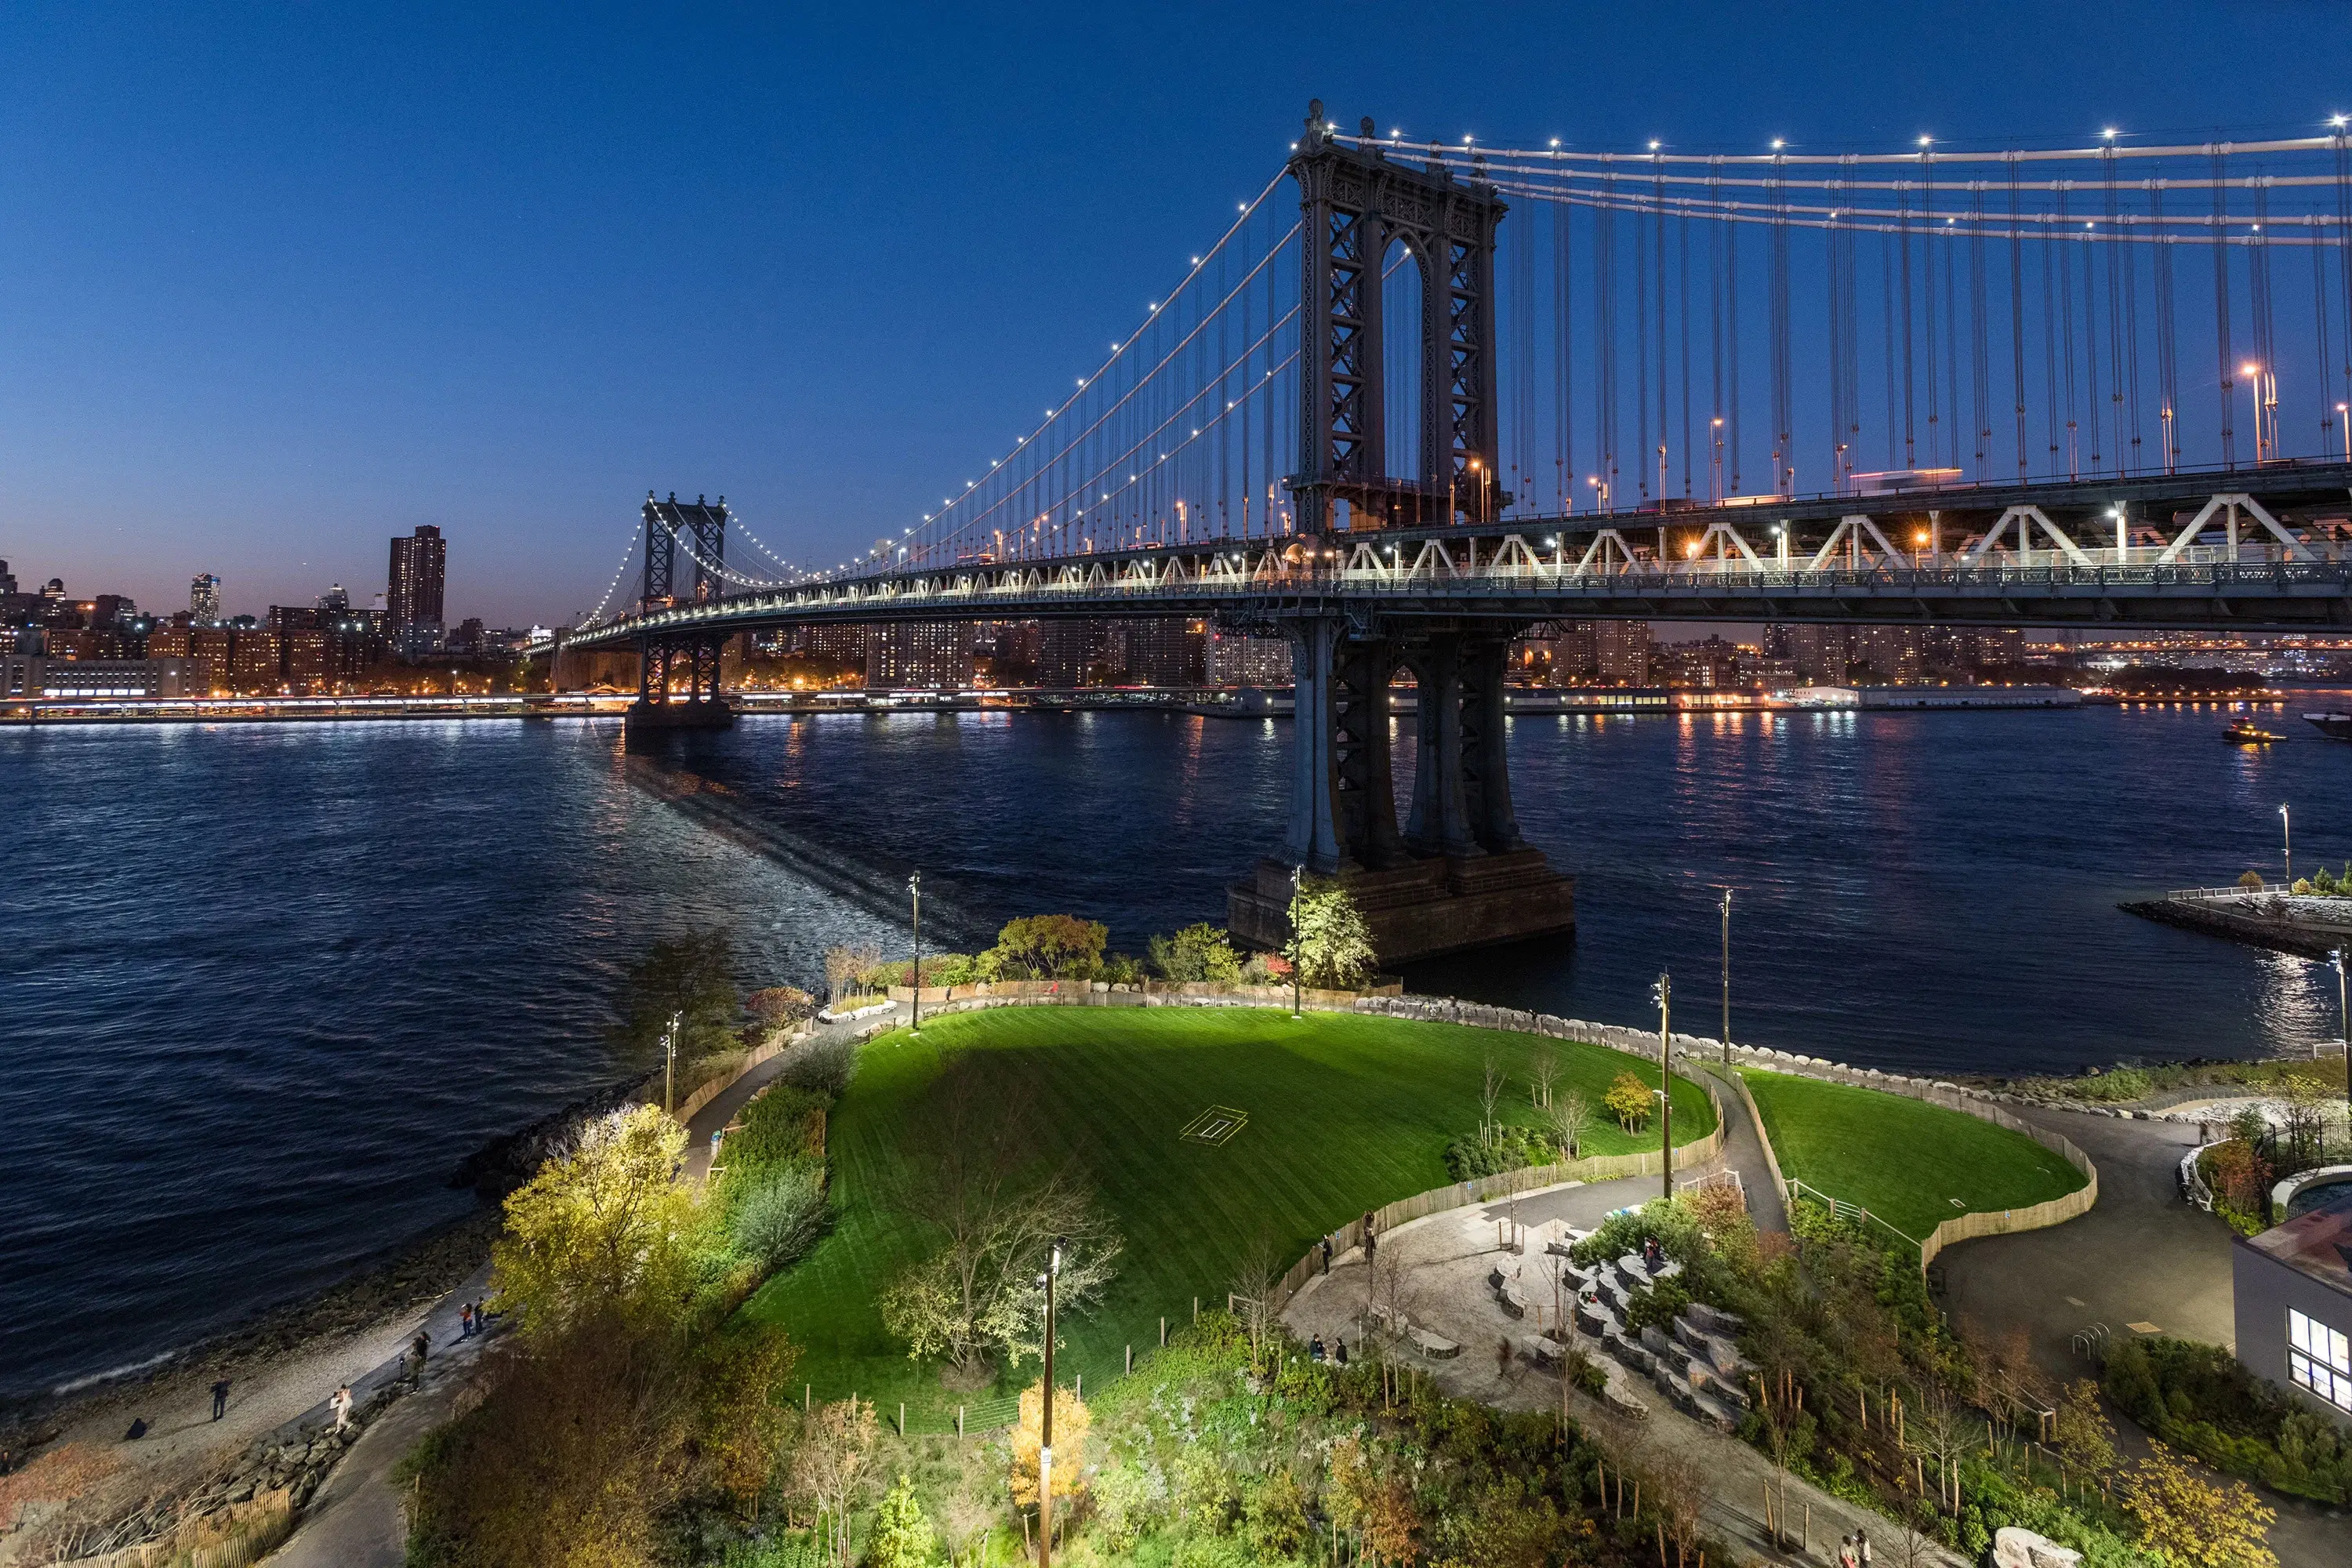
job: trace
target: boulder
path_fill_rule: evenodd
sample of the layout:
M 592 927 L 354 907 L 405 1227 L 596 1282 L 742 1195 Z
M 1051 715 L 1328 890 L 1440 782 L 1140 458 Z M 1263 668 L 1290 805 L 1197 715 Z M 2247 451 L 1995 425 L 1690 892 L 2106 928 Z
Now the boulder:
M 2002 1527 L 1996 1532 L 1991 1556 L 1996 1568 L 2074 1568 L 2084 1561 L 2081 1552 L 2061 1546 L 2036 1533 L 2016 1527 Z

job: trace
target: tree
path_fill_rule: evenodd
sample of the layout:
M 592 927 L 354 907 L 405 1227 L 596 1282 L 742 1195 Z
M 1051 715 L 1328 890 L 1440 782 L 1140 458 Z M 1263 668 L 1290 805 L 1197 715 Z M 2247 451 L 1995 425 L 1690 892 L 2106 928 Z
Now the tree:
M 838 1007 L 845 999 L 866 994 L 868 988 L 865 978 L 881 965 L 880 950 L 869 943 L 854 946 L 840 944 L 828 949 L 824 959 L 830 1006 Z
M 1093 1304 L 1110 1279 L 1120 1245 L 1117 1232 L 1071 1163 L 1050 1164 L 1041 1153 L 1045 1133 L 1024 1084 L 995 1081 L 969 1057 L 959 1058 L 936 1080 L 921 1111 L 932 1130 L 928 1157 L 913 1170 L 900 1205 L 935 1237 L 935 1250 L 886 1289 L 880 1303 L 884 1327 L 908 1344 L 910 1357 L 941 1355 L 966 1380 L 984 1374 L 993 1352 L 1017 1359 L 1042 1350 L 1042 1295 L 1034 1282 L 1057 1236 L 1066 1242 L 1056 1286 L 1057 1311 L 1078 1313 Z
M 1538 1047 L 1530 1060 L 1530 1087 L 1532 1105 L 1540 1111 L 1550 1108 L 1553 1096 L 1553 1087 L 1559 1076 L 1559 1068 L 1558 1058 L 1549 1047 Z
M 799 1350 L 779 1328 L 751 1326 L 710 1338 L 701 1345 L 698 1380 L 701 1408 L 702 1456 L 715 1486 L 754 1520 L 793 1419 L 789 1407 L 775 1401 L 775 1391 L 784 1384 L 799 1357 Z
M 791 1457 L 787 1479 L 788 1492 L 797 1500 L 806 1503 L 820 1519 L 830 1517 L 835 1522 L 835 1559 L 844 1568 L 851 1562 L 845 1526 L 850 1513 L 867 1483 L 867 1472 L 880 1427 L 874 1405 L 853 1398 L 818 1407 L 805 1418 Z
M 1637 1075 L 1628 1070 L 1618 1072 L 1603 1098 L 1603 1103 L 1616 1118 L 1623 1131 L 1629 1133 L 1639 1131 L 1645 1126 L 1652 1110 L 1654 1091 Z
M 2238 882 L 2240 887 L 2250 891 L 2260 891 L 2264 885 L 2263 879 L 2258 871 L 2249 869 L 2242 873 Z
M 1288 955 L 1298 968 L 1303 984 L 1324 989 L 1348 989 L 1361 984 L 1374 971 L 1377 960 L 1367 924 L 1353 900 L 1341 884 L 1317 879 L 1303 879 L 1288 910 L 1293 934 Z
M 2101 1477 L 2113 1469 L 2117 1460 L 2116 1432 L 2100 1405 L 2098 1384 L 2091 1379 L 2081 1379 L 2070 1384 L 2056 1410 L 2056 1444 L 2069 1464 Z
M 2266 1531 L 2278 1516 L 2242 1482 L 2206 1480 L 2203 1467 L 2174 1455 L 2162 1442 L 2150 1438 L 2151 1457 L 2129 1467 L 2121 1489 L 2123 1507 L 2140 1526 L 2142 1543 L 2180 1568 L 2276 1568 L 2277 1560 L 2265 1542 Z
M 1496 1111 L 1506 1082 L 1504 1074 L 1493 1056 L 1489 1054 L 1483 1062 L 1480 1098 L 1482 1111 L 1479 1133 L 1482 1145 L 1490 1145 L 1495 1140 Z
M 1148 951 L 1151 966 L 1164 978 L 1172 982 L 1231 983 L 1240 978 L 1241 962 L 1223 930 L 1204 922 L 1183 928 L 1169 937 L 1154 936 L 1149 939 Z
M 626 971 L 619 1001 L 616 1035 L 632 1054 L 641 1057 L 656 1051 L 674 1017 L 678 1019 L 677 1050 L 680 1061 L 733 1048 L 741 1016 L 733 975 L 734 956 L 731 939 L 725 931 L 713 928 L 652 943 Z
M 926 1568 L 932 1561 L 938 1546 L 938 1535 L 916 1497 L 910 1479 L 902 1473 L 895 1486 L 884 1496 L 866 1537 L 866 1563 L 870 1568 Z
M 1013 978 L 1090 979 L 1102 956 L 1108 938 L 1108 926 L 1065 914 L 1021 917 L 1009 922 L 1001 931 L 995 947 L 984 957 L 992 962 L 995 973 Z
M 1580 1091 L 1571 1089 L 1549 1104 L 1546 1120 L 1564 1157 L 1571 1160 L 1580 1157 L 1581 1139 L 1590 1131 L 1593 1119 L 1593 1109 Z
M 1091 1414 L 1072 1390 L 1057 1386 L 1054 1392 L 1055 1450 L 1051 1493 L 1056 1500 L 1075 1496 L 1079 1491 Z M 1011 1440 L 1011 1491 L 1016 1506 L 1029 1508 L 1038 1504 L 1044 1397 L 1042 1382 L 1029 1385 L 1020 1395 L 1018 1420 Z
M 497 1299 L 529 1335 L 556 1332 L 588 1315 L 610 1312 L 636 1327 L 677 1318 L 694 1293 L 703 1218 L 696 1192 L 674 1180 L 687 1145 L 685 1130 L 656 1106 L 636 1106 L 595 1119 L 505 1203 L 505 1228 L 492 1249 Z
M 1253 1364 L 1263 1349 L 1263 1342 L 1271 1324 L 1271 1297 L 1283 1274 L 1272 1233 L 1262 1228 L 1238 1257 L 1229 1286 L 1250 1341 Z

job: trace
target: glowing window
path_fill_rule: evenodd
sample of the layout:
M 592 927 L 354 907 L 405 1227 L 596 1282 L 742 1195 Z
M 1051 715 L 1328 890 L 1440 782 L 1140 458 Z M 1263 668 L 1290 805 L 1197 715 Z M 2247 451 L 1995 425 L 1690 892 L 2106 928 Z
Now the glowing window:
M 2288 1313 L 2291 1380 L 2340 1409 L 2352 1411 L 2352 1344 L 2346 1334 L 2292 1309 Z

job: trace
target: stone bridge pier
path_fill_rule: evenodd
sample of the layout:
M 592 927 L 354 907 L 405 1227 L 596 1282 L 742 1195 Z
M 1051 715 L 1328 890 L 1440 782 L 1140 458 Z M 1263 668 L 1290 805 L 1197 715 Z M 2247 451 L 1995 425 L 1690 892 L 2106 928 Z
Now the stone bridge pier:
M 1345 613 L 1306 613 L 1280 621 L 1292 647 L 1296 700 L 1292 791 L 1286 837 L 1278 853 L 1261 859 L 1251 877 L 1229 889 L 1228 924 L 1244 942 L 1273 950 L 1287 940 L 1293 870 L 1342 881 L 1363 911 L 1383 964 L 1574 929 L 1573 883 L 1521 837 L 1512 806 L 1504 721 L 1504 680 L 1508 647 L 1517 626 L 1469 621 L 1369 622 Z M 1413 792 L 1409 815 L 1400 832 L 1393 784 L 1391 679 L 1402 668 L 1413 677 Z

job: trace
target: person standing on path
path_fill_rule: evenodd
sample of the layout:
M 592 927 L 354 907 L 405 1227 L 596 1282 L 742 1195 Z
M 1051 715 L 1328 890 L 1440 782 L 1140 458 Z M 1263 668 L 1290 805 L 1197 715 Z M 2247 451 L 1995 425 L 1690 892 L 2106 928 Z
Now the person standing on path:
M 1329 1275 L 1333 1255 L 1333 1247 L 1330 1237 L 1327 1234 L 1321 1241 L 1322 1271 L 1326 1275 Z
M 223 1419 L 227 1403 L 231 1383 L 230 1379 L 224 1377 L 214 1384 L 210 1390 L 213 1401 L 211 1419 L 215 1422 Z
M 346 1384 L 340 1387 L 330 1402 L 335 1418 L 333 1429 L 338 1433 L 345 1431 L 350 1424 L 350 1414 L 354 1401 L 350 1384 Z
M 471 1302 L 461 1304 L 460 1323 L 460 1340 L 471 1338 L 475 1331 L 475 1320 Z

